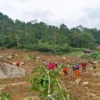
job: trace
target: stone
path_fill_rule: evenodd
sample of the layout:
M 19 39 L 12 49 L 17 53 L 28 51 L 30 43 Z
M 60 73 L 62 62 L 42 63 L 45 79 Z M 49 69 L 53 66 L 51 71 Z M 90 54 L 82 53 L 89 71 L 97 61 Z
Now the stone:
M 19 64 L 24 65 L 25 65 L 25 62 L 22 62 Z
M 24 77 L 25 75 L 25 70 L 12 64 L 5 62 L 0 62 L 0 79 L 7 78 L 21 77 Z
M 9 59 L 9 60 L 13 58 L 15 58 L 11 55 L 6 58 Z
M 83 82 L 82 85 L 87 85 L 89 83 L 87 82 Z

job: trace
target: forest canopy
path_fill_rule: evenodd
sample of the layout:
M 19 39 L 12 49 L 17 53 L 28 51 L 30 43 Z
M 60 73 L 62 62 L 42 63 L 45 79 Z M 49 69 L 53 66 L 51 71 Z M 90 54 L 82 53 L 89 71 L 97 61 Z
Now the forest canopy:
M 98 30 L 95 28 L 87 28 L 80 25 L 76 27 L 74 27 L 70 29 L 64 24 L 61 24 L 58 28 L 57 26 L 47 25 L 47 24 L 43 22 L 39 22 L 36 20 L 35 20 L 28 22 L 23 22 L 17 19 L 15 21 L 10 18 L 2 13 L 0 13 L 0 47 L 7 48 L 18 48 L 34 50 L 46 52 L 69 52 L 72 50 L 76 50 L 76 48 L 80 49 L 84 48 L 93 49 L 97 46 L 100 45 L 100 30 Z

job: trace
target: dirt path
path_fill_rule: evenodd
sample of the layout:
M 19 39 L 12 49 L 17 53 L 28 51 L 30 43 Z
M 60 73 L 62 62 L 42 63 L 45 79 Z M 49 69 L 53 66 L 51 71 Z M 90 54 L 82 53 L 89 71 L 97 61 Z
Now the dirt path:
M 18 83 L 13 83 L 7 84 L 3 84 L 3 87 L 8 86 L 14 86 L 19 85 L 30 84 L 26 82 L 20 82 Z

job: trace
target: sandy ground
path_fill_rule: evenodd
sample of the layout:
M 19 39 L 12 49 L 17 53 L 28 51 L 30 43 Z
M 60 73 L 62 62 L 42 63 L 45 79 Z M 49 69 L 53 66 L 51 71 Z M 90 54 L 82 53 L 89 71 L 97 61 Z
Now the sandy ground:
M 26 71 L 26 73 L 25 77 L 15 78 L 4 79 L 0 79 L 0 84 L 4 86 L 3 92 L 4 90 L 7 93 L 11 94 L 11 99 L 9 100 L 23 100 L 21 99 L 32 95 L 36 95 L 38 94 L 31 91 L 30 90 L 30 84 L 26 81 L 31 77 L 32 73 L 31 75 L 32 70 L 36 67 L 36 62 L 34 60 L 28 61 L 26 57 L 28 56 L 26 55 L 38 56 L 42 58 L 46 61 L 50 62 L 51 61 L 55 61 L 62 62 L 68 64 L 69 62 L 69 64 L 73 62 L 77 61 L 77 58 L 68 56 L 67 58 L 65 55 L 66 59 L 63 59 L 62 56 L 56 56 L 56 57 L 50 54 L 43 54 L 36 52 L 30 52 L 21 50 L 11 49 L 6 49 L 4 50 L 0 50 L 0 55 L 3 56 L 4 56 L 4 60 L 9 61 L 7 62 L 13 63 L 17 61 L 23 62 L 26 64 L 19 66 L 22 68 Z M 88 67 L 87 71 L 83 73 L 81 72 L 80 82 L 79 80 L 78 84 L 75 75 L 75 74 L 70 68 L 69 73 L 69 75 L 67 76 L 61 76 L 61 79 L 64 85 L 69 92 L 75 96 L 75 100 L 100 100 L 100 69 L 99 67 L 96 69 L 95 70 L 90 67 Z M 14 56 L 14 58 L 8 59 L 8 56 Z M 84 82 L 88 82 L 88 84 L 83 85 Z

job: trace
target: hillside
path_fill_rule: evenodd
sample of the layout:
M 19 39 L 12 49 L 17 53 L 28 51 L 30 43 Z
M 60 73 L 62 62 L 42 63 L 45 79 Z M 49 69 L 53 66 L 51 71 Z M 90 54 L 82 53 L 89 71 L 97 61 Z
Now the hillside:
M 42 52 L 50 52 L 54 53 L 61 54 L 68 52 L 80 50 L 84 50 L 84 48 L 93 49 L 95 49 L 96 46 L 100 45 L 100 30 L 95 29 L 97 28 L 91 29 L 87 28 L 80 25 L 76 27 L 74 27 L 70 29 L 64 24 L 61 24 L 60 27 L 55 26 L 51 25 L 47 25 L 47 24 L 43 22 L 39 22 L 36 20 L 31 21 L 26 23 L 21 21 L 17 19 L 14 21 L 6 15 L 5 15 L 2 13 L 0 13 L 0 47 L 3 48 L 18 48 L 25 49 L 34 50 Z
M 12 63 L 16 62 L 17 61 L 23 62 L 24 64 L 20 66 L 20 67 L 24 69 L 26 73 L 24 77 L 14 78 L 0 79 L 0 84 L 3 85 L 3 91 L 4 91 L 9 94 L 11 94 L 11 99 L 9 100 L 21 100 L 23 98 L 28 97 L 34 95 L 38 95 L 38 93 L 29 90 L 30 84 L 26 81 L 32 76 L 31 72 L 35 67 L 36 69 L 36 62 L 33 60 L 28 60 L 27 57 L 29 55 L 41 57 L 43 59 L 48 62 L 53 61 L 63 62 L 65 64 L 69 64 L 78 60 L 78 58 L 71 56 L 64 56 L 67 59 L 63 59 L 63 56 L 58 56 L 54 56 L 50 54 L 44 54 L 37 52 L 27 51 L 12 49 L 7 49 L 3 50 L 0 50 L 0 55 L 4 57 L 4 60 L 9 62 Z M 73 69 L 69 69 L 69 75 L 67 76 L 61 76 L 61 79 L 64 85 L 69 92 L 75 96 L 76 100 L 99 100 L 100 98 L 99 92 L 100 90 L 100 63 L 98 63 L 98 65 L 97 69 L 93 69 L 91 65 L 88 65 L 87 70 L 86 72 L 81 72 L 81 76 L 80 79 L 76 79 L 75 73 L 71 70 Z M 13 58 L 9 58 L 9 56 L 13 56 Z M 36 100 L 38 100 L 37 98 Z

